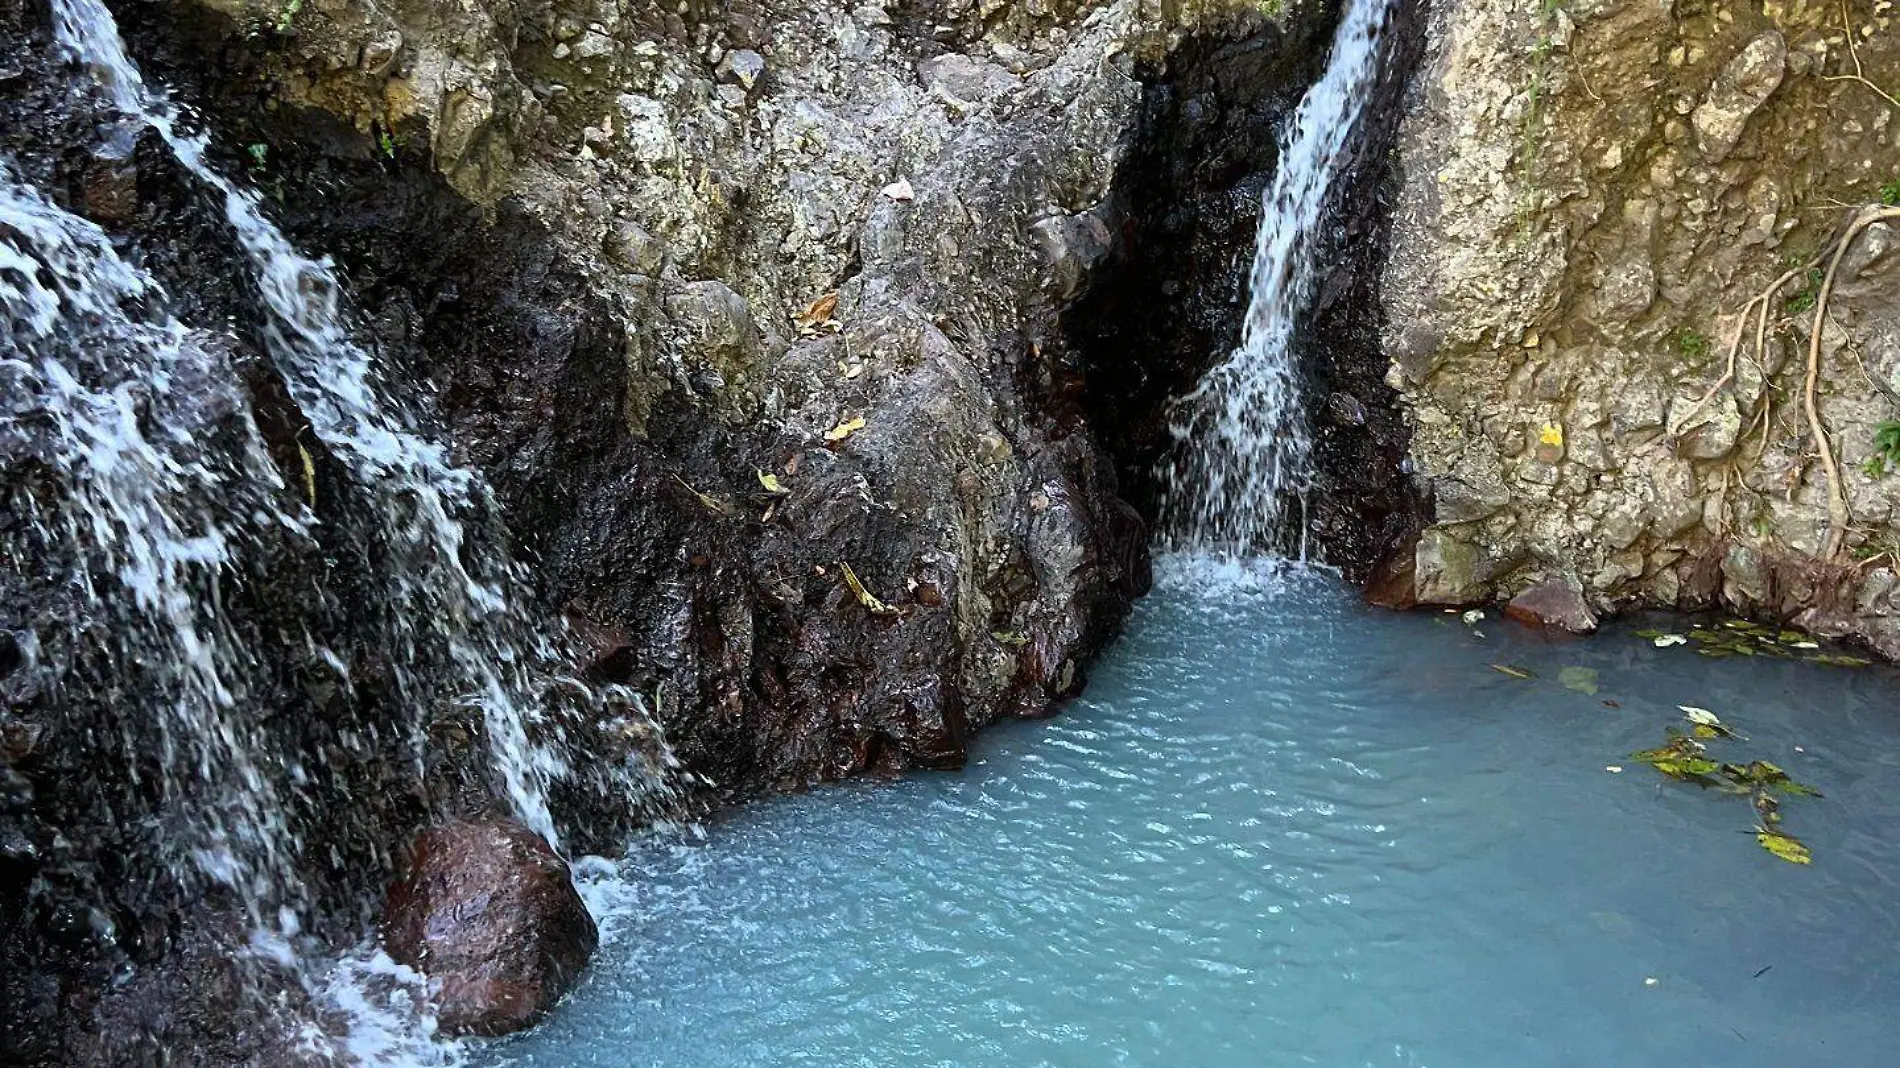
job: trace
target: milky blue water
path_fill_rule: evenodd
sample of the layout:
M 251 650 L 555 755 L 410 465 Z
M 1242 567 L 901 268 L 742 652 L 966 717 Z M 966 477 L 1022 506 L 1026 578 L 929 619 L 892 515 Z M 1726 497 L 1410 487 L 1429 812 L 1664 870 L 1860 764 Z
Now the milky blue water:
M 1618 632 L 1553 645 L 1500 620 L 1372 612 L 1332 579 L 1308 577 L 1249 591 L 1164 588 L 1142 604 L 1083 699 L 1052 721 L 1004 726 L 979 738 L 967 771 L 834 788 L 745 807 L 709 827 L 703 841 L 653 840 L 634 849 L 622 879 L 593 888 L 610 910 L 606 943 L 583 986 L 537 1031 L 483 1051 L 482 1061 L 527 1066 L 1249 1066 L 1515 1068 L 1884 1066 L 1900 1063 L 1900 700 L 1893 673 L 1761 660 L 1714 660 Z M 1666 783 L 1627 754 L 1659 742 L 1681 704 L 1710 708 L 1750 739 L 1722 752 L 1775 761 L 1828 796 L 1786 804 L 1787 827 L 1814 849 L 1811 867 L 1783 863 L 1758 848 L 1747 801 Z M 1595 670 L 1594 696 L 1559 684 L 1563 667 Z M 1524 681 L 1493 670 L 1496 662 L 1534 672 Z

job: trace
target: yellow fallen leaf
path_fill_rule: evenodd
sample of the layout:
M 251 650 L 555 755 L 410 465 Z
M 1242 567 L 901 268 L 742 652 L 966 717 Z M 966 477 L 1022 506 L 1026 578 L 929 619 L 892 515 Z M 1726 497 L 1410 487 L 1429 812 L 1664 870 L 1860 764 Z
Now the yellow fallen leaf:
M 1506 664 L 1494 664 L 1488 665 L 1493 669 L 1509 677 L 1517 679 L 1530 679 L 1534 677 L 1532 672 Z
M 1560 447 L 1564 444 L 1564 434 L 1560 424 L 1544 424 L 1540 432 L 1539 439 L 1541 444 Z
M 899 611 L 882 601 L 868 591 L 849 564 L 841 561 L 839 565 L 846 583 L 862 606 L 875 615 L 896 615 Z
M 828 442 L 835 443 L 842 442 L 858 431 L 865 428 L 866 422 L 861 416 L 842 421 L 824 434 L 824 439 Z
M 782 495 L 789 492 L 775 475 L 759 469 L 756 473 L 759 482 L 767 492 L 776 495 Z
M 674 480 L 689 492 L 707 509 L 717 515 L 724 516 L 731 514 L 732 508 L 722 500 L 699 491 L 679 475 L 675 473 Z
M 297 447 L 302 467 L 303 482 L 307 500 L 311 506 L 315 507 L 317 494 L 315 465 L 311 453 L 298 441 Z
M 792 317 L 801 334 L 811 335 L 816 333 L 818 328 L 830 322 L 839 302 L 839 294 L 835 290 L 815 300 L 803 310 Z

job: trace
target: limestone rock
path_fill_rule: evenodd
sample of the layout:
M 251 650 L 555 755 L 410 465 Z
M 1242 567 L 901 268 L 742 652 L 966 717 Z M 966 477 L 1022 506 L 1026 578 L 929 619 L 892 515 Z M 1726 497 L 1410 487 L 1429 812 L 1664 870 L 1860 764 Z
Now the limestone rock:
M 533 1025 L 577 979 L 597 945 L 597 928 L 570 880 L 568 867 L 538 835 L 511 820 L 456 821 L 424 832 L 411 847 L 404 871 L 390 892 L 381 923 L 381 939 L 392 958 L 427 974 L 440 1028 L 444 1034 L 504 1035 Z
M 1710 162 L 1720 162 L 1731 153 L 1739 141 L 1749 121 L 1781 85 L 1786 72 L 1787 46 L 1781 34 L 1771 30 L 1752 39 L 1719 75 L 1706 98 L 1693 114 L 1692 121 L 1703 157 Z

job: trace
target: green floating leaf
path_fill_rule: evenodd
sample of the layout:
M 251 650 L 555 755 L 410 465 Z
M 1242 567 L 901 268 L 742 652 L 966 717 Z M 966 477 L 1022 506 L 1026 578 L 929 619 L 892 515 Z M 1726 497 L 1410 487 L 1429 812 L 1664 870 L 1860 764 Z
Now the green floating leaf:
M 1802 658 L 1807 662 L 1840 667 L 1856 668 L 1868 666 L 1872 661 L 1866 659 L 1847 655 L 1829 654 L 1821 654 Z
M 1721 769 L 1721 764 L 1705 756 L 1701 744 L 1685 736 L 1675 735 L 1667 746 L 1633 753 L 1631 759 L 1647 764 L 1666 776 L 1680 781 L 1693 782 L 1703 786 L 1717 785 L 1712 776 Z
M 1775 856 L 1794 864 L 1806 865 L 1811 863 L 1811 852 L 1804 844 L 1791 836 L 1764 828 L 1758 830 L 1756 837 L 1761 846 Z
M 1586 695 L 1595 695 L 1599 689 L 1599 673 L 1594 669 L 1576 666 L 1562 667 L 1559 673 L 1559 682 L 1564 688 Z

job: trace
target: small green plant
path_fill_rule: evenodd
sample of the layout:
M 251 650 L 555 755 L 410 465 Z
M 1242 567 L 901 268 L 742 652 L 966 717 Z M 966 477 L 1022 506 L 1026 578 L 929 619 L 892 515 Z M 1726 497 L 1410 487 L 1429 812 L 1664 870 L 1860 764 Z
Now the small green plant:
M 387 159 L 394 160 L 397 155 L 398 144 L 388 130 L 381 130 L 378 135 L 378 144 L 382 153 Z
M 249 168 L 254 175 L 260 174 L 267 170 L 268 164 L 269 150 L 267 145 L 261 142 L 246 145 L 246 153 L 250 160 Z
M 302 10 L 303 0 L 288 0 L 280 11 L 276 26 L 276 34 L 281 35 L 287 34 L 291 28 L 297 15 Z
M 1862 466 L 1862 471 L 1869 479 L 1879 479 L 1891 470 L 1900 469 L 1900 421 L 1886 421 L 1877 426 L 1873 442 L 1873 450 Z
M 1900 178 L 1896 178 L 1887 182 L 1880 187 L 1879 194 L 1880 202 L 1886 206 L 1900 206 Z
M 1685 326 L 1677 329 L 1669 337 L 1669 342 L 1681 356 L 1693 362 L 1700 362 L 1706 360 L 1712 351 L 1712 343 L 1708 336 L 1693 328 Z
M 1825 279 L 1825 274 L 1819 267 L 1808 269 L 1803 281 L 1803 287 L 1786 301 L 1786 312 L 1790 315 L 1800 315 L 1812 310 L 1818 302 L 1819 294 Z

